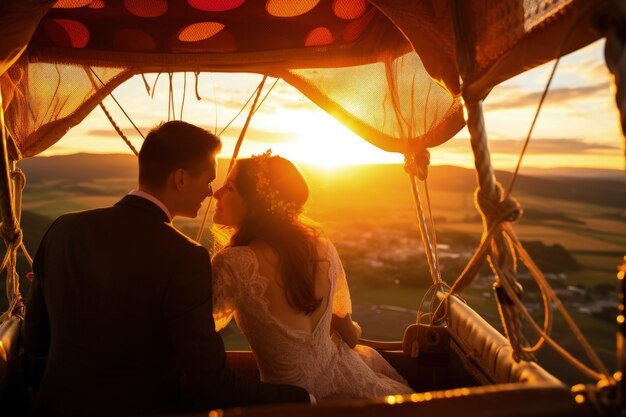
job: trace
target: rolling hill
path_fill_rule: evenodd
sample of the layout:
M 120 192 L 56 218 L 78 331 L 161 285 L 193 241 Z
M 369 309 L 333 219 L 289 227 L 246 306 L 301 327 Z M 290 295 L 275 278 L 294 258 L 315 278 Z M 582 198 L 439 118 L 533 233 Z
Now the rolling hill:
M 519 175 L 516 181 L 514 194 L 530 195 L 614 207 L 626 207 L 626 188 L 621 171 L 611 170 L 594 170 L 570 168 L 557 170 L 529 170 L 540 175 Z M 75 154 L 73 155 L 30 158 L 19 162 L 18 166 L 25 172 L 29 183 L 38 183 L 44 181 L 85 182 L 97 179 L 113 179 L 117 178 L 132 179 L 137 177 L 136 159 L 133 155 L 115 154 L 110 155 L 90 154 Z M 343 190 L 355 187 L 366 187 L 375 195 L 377 190 L 391 191 L 408 189 L 406 176 L 401 166 L 391 165 L 344 166 L 329 172 L 311 165 L 299 164 L 303 172 L 311 182 L 312 188 L 323 188 L 329 190 Z M 476 186 L 476 178 L 473 170 L 454 166 L 431 166 L 429 172 L 428 184 L 431 190 L 443 190 L 457 192 L 472 193 Z M 497 178 L 506 187 L 512 178 L 511 172 L 496 171 Z M 220 164 L 221 175 L 229 163 L 224 159 Z

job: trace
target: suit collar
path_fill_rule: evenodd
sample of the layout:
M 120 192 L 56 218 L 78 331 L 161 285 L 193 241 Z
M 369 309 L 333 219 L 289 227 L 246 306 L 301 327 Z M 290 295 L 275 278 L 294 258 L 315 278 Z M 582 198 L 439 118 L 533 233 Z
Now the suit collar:
M 164 211 L 158 206 L 152 202 L 144 198 L 134 195 L 127 195 L 114 205 L 116 206 L 121 206 L 130 207 L 144 211 L 149 215 L 154 216 L 161 220 L 165 223 L 170 223 L 170 220 Z
M 162 201 L 155 196 L 145 191 L 138 189 L 134 189 L 127 194 L 133 195 L 144 198 L 150 201 L 158 206 L 161 210 L 165 212 L 168 217 L 171 223 L 172 217 L 169 210 Z

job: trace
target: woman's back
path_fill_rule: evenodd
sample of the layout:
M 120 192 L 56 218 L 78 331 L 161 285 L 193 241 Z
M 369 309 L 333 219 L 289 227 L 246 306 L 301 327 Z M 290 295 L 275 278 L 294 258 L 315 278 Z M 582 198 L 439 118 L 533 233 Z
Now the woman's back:
M 316 276 L 316 294 L 323 298 L 320 306 L 309 316 L 295 311 L 288 303 L 276 267 L 277 254 L 262 245 L 232 247 L 219 252 L 214 258 L 214 306 L 217 329 L 225 325 L 233 312 L 238 325 L 246 336 L 257 360 L 262 379 L 269 382 L 297 385 L 305 388 L 319 399 L 331 396 L 361 397 L 376 396 L 411 392 L 402 379 L 376 351 L 360 346 L 352 350 L 337 333 L 331 332 L 331 318 L 333 313 L 342 316 L 351 312 L 350 300 L 345 275 L 334 246 L 327 239 L 320 239 L 318 243 L 319 267 Z
M 287 278 L 281 268 L 279 255 L 272 247 L 265 243 L 257 240 L 249 245 L 256 257 L 258 265 L 259 275 L 268 278 L 268 284 L 264 296 L 268 302 L 268 310 L 274 317 L 288 328 L 312 333 L 326 312 L 331 294 L 331 278 L 329 274 L 330 261 L 327 254 L 322 253 L 324 249 L 318 243 L 318 256 L 308 261 L 317 265 L 314 284 L 315 297 L 321 301 L 319 307 L 309 314 L 297 310 L 288 303 L 285 282 Z

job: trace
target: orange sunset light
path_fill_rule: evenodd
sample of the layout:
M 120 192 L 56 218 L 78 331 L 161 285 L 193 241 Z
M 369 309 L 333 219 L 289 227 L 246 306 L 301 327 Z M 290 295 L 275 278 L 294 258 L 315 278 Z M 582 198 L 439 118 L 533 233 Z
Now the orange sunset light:
M 618 117 L 610 87 L 609 76 L 602 57 L 602 41 L 563 58 L 538 120 L 522 166 L 537 167 L 577 167 L 623 169 L 624 163 Z M 240 152 L 241 157 L 261 153 L 270 147 L 276 154 L 329 169 L 352 164 L 403 163 L 402 155 L 382 151 L 358 136 L 284 81 L 267 78 L 262 95 L 265 99 L 252 118 Z M 174 110 L 169 107 L 169 80 L 167 75 L 146 74 L 148 86 L 154 87 L 154 97 L 148 94 L 143 80 L 137 76 L 117 88 L 114 93 L 144 135 L 158 122 L 172 118 L 181 118 L 221 134 L 224 144 L 222 156 L 226 158 L 231 155 L 250 108 L 241 109 L 263 78 L 257 74 L 200 74 L 198 81 L 199 101 L 195 96 L 193 74 L 188 73 L 185 91 L 185 74 L 173 74 Z M 493 90 L 484 102 L 486 125 L 495 169 L 512 169 L 516 163 L 553 62 L 502 83 Z M 44 155 L 84 152 L 97 153 L 128 153 L 128 149 L 97 107 L 84 121 L 73 129 Z M 431 164 L 473 167 L 473 162 L 467 129 L 463 129 L 455 137 L 431 151 Z M 140 148 L 142 139 L 112 100 L 108 98 L 103 101 L 136 148 Z

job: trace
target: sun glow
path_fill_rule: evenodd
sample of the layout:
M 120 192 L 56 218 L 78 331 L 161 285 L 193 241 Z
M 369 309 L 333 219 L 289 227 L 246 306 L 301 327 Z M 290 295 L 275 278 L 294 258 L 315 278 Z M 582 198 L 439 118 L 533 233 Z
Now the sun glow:
M 370 144 L 344 126 L 339 122 L 323 111 L 291 112 L 285 115 L 281 115 L 282 109 L 274 116 L 284 121 L 282 128 L 297 132 L 297 137 L 292 142 L 276 144 L 276 153 L 296 161 L 308 163 L 329 170 L 347 165 L 381 163 L 397 163 L 403 160 L 402 155 L 383 151 Z

